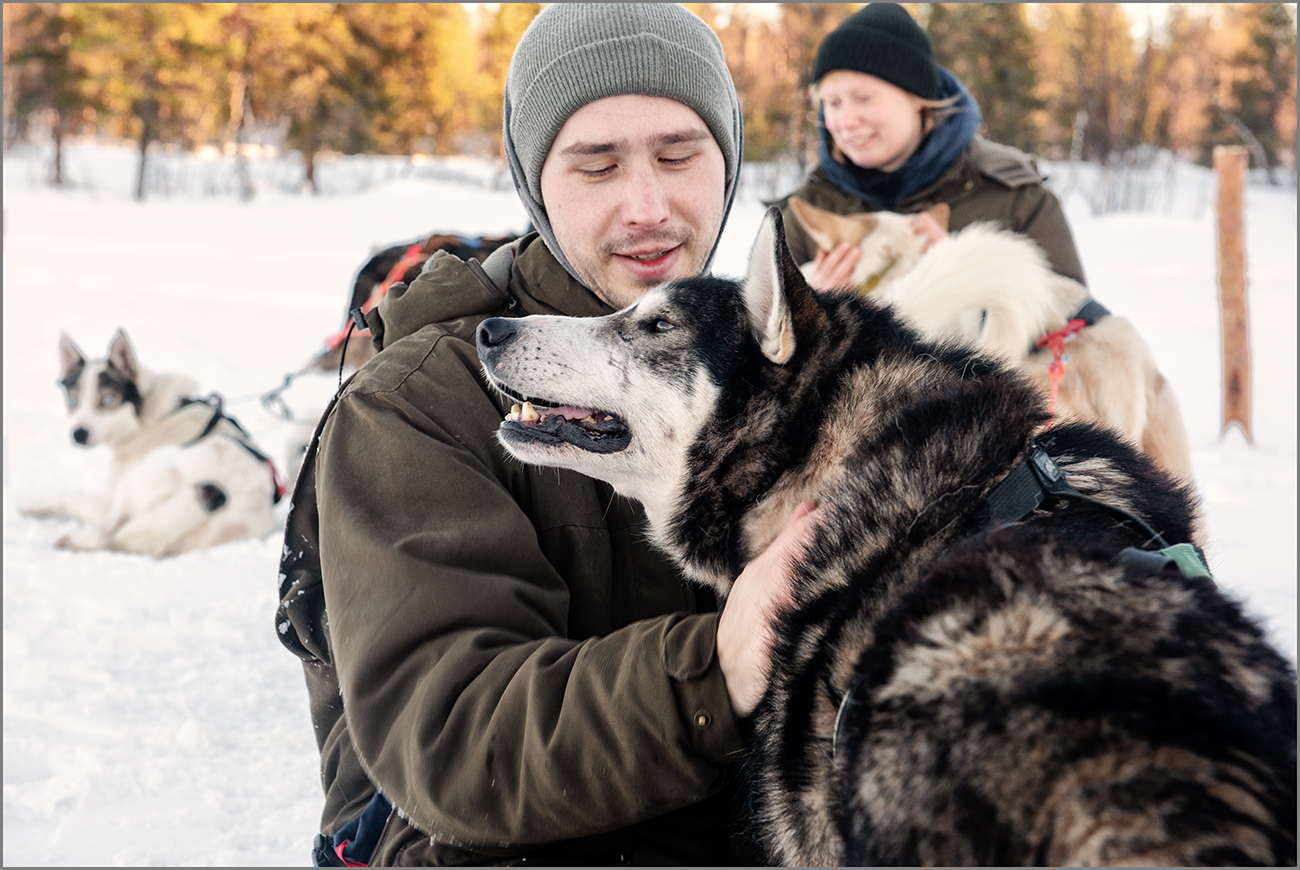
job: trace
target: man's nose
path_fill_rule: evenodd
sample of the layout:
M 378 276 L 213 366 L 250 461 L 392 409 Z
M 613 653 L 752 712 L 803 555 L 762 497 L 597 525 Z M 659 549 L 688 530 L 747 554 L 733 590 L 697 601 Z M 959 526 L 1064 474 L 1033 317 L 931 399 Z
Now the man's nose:
M 624 219 L 630 224 L 643 227 L 655 227 L 669 220 L 672 211 L 668 192 L 660 171 L 657 166 L 642 166 L 639 171 L 633 173 L 629 179 L 632 189 L 625 200 Z

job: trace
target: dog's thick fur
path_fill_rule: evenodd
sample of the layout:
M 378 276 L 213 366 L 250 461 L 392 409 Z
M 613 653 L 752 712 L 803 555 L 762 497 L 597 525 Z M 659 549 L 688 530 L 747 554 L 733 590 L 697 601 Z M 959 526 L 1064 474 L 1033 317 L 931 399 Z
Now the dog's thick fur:
M 798 502 L 815 498 L 827 507 L 808 550 L 793 568 L 793 604 L 779 616 L 767 691 L 749 721 L 753 827 L 772 862 L 786 865 L 901 864 L 1293 864 L 1296 857 L 1295 672 L 1210 579 L 1187 577 L 1161 559 L 1133 558 L 1154 545 L 1135 521 L 1095 502 L 1052 495 L 1022 521 L 986 522 L 986 497 L 1023 461 L 1031 442 L 1045 449 L 1077 492 L 1140 517 L 1172 544 L 1192 533 L 1191 493 L 1113 433 L 1090 425 L 1065 422 L 1043 432 L 1047 416 L 1039 393 L 1013 370 L 962 345 L 926 341 L 889 311 L 850 295 L 813 293 L 786 250 L 778 210 L 764 222 L 744 285 L 703 277 L 649 291 L 633 306 L 603 318 L 488 319 L 479 327 L 479 352 L 487 378 L 505 394 L 552 407 L 511 412 L 498 431 L 501 444 L 522 461 L 571 468 L 606 481 L 645 505 L 653 536 L 693 577 L 725 595 L 744 565 L 773 540 Z
M 1038 337 L 1065 327 L 1069 316 L 1090 296 L 1085 286 L 1052 272 L 1040 248 L 1029 238 L 985 221 L 973 224 L 924 249 L 925 240 L 911 229 L 911 217 L 888 212 L 839 216 L 792 196 L 791 210 L 823 251 L 845 242 L 860 249 L 851 284 L 867 290 L 878 304 L 891 304 L 905 320 L 931 337 L 963 340 L 1015 364 L 1046 395 L 1050 389 L 1051 350 L 1034 348 Z M 1187 482 L 1192 480 L 1189 444 L 1177 400 L 1155 363 L 1149 347 L 1128 319 L 1112 314 L 1077 333 L 1067 346 L 1069 357 L 1056 399 L 1055 415 L 1109 426 L 1131 440 L 1167 471 Z M 930 211 L 944 227 L 949 213 L 942 203 Z
M 88 361 L 70 337 L 60 337 L 61 381 L 71 419 L 71 440 L 82 447 L 107 446 L 112 450 L 108 496 L 69 492 L 23 509 L 29 516 L 73 518 L 86 525 L 60 538 L 56 546 L 74 550 L 118 550 L 161 558 L 238 539 L 264 537 L 278 526 L 273 510 L 276 493 L 275 474 L 264 458 L 258 459 L 246 435 L 231 418 L 222 416 L 205 435 L 215 410 L 203 401 L 181 404 L 197 390 L 194 381 L 185 375 L 151 372 L 140 365 L 125 331 L 117 330 L 105 359 Z

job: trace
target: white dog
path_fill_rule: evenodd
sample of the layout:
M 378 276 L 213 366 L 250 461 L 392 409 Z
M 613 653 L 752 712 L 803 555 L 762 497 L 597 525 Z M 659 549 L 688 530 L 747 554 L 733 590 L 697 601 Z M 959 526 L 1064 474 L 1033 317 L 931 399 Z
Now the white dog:
M 1049 396 L 1055 414 L 1104 425 L 1124 435 L 1174 476 L 1190 483 L 1193 478 L 1185 426 L 1173 391 L 1156 366 L 1150 350 L 1131 322 L 1092 304 L 1086 287 L 1052 271 L 1039 247 L 1027 237 L 986 222 L 972 224 L 925 248 L 926 240 L 912 229 L 910 216 L 886 212 L 841 216 L 815 207 L 794 196 L 789 201 L 794 214 L 820 248 L 827 251 L 844 241 L 860 250 L 852 281 L 854 288 L 880 304 L 889 304 L 911 325 L 932 337 L 958 339 L 1012 362 Z M 942 226 L 947 225 L 948 207 L 941 204 L 930 212 Z
M 70 494 L 22 509 L 29 516 L 74 518 L 86 525 L 60 538 L 56 546 L 74 550 L 115 550 L 145 554 L 159 558 L 243 538 L 262 538 L 279 526 L 273 509 L 284 490 L 273 464 L 254 445 L 236 421 L 222 412 L 219 398 L 195 399 L 195 381 L 181 374 L 154 374 L 140 366 L 125 331 L 117 330 L 105 359 L 89 361 L 69 337 L 61 336 L 62 383 L 70 415 L 72 441 L 84 447 L 107 445 L 113 453 L 107 498 Z

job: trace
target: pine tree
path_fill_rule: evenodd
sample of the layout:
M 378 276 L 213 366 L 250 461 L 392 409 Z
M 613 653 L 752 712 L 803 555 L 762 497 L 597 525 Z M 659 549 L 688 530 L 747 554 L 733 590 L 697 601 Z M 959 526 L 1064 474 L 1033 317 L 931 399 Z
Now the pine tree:
M 5 140 L 7 145 L 24 134 L 37 112 L 49 111 L 51 119 L 51 135 L 55 146 L 49 182 L 59 187 L 64 183 L 63 146 L 67 136 L 79 131 L 85 120 L 104 108 L 96 92 L 94 71 L 86 64 L 90 39 L 86 32 L 84 9 L 75 4 L 4 4 Z
M 816 163 L 814 132 L 817 114 L 810 95 L 812 69 L 821 41 L 846 18 L 859 8 L 858 4 L 809 3 L 805 4 L 781 4 L 780 26 L 784 39 L 784 58 L 790 77 L 787 82 L 785 98 L 790 106 L 791 140 L 801 174 L 809 161 Z
M 1034 37 L 1022 4 L 979 3 L 975 4 L 932 4 L 925 20 L 926 28 L 935 46 L 935 60 L 962 80 L 981 108 L 987 138 L 1033 152 L 1037 147 L 1040 135 L 1032 123 L 1033 112 L 1044 105 L 1034 94 L 1038 83 L 1034 63 Z
M 1284 137 L 1279 121 L 1286 123 L 1286 116 L 1294 117 L 1296 94 L 1296 25 L 1291 6 L 1284 4 L 1243 4 L 1226 6 L 1224 31 L 1233 36 L 1230 53 L 1226 56 L 1215 108 L 1231 128 L 1255 152 L 1256 164 L 1266 171 L 1271 182 L 1275 183 L 1279 149 L 1294 143 L 1294 121 L 1290 121 L 1291 133 Z
M 478 34 L 479 63 L 473 100 L 477 109 L 474 123 L 481 136 L 489 143 L 483 150 L 498 156 L 502 150 L 503 106 L 506 76 L 513 50 L 523 32 L 542 8 L 538 3 L 502 3 L 492 12 L 481 12 L 481 27 Z

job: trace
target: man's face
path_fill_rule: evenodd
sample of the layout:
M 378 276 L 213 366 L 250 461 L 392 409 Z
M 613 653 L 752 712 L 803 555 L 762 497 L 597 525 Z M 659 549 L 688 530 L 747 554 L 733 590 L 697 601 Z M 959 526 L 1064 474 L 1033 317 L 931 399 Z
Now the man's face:
M 671 98 L 624 95 L 604 98 L 585 105 L 568 118 L 556 138 L 543 165 L 540 183 L 543 199 L 557 241 L 582 282 L 616 309 L 628 306 L 653 286 L 700 273 L 721 229 L 724 207 L 725 165 L 722 153 L 705 123 L 694 110 Z

